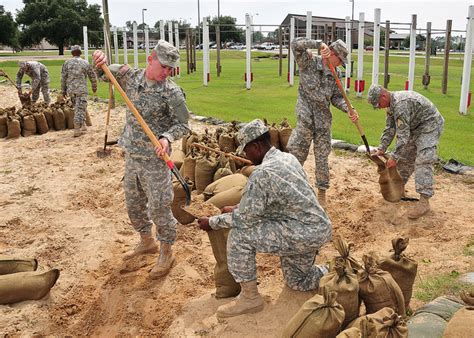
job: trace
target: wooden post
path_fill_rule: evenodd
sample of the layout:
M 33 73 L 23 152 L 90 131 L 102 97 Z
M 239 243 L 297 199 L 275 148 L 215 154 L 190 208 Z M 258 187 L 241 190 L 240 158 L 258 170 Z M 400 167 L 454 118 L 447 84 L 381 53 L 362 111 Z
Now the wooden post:
M 423 76 L 422 83 L 424 87 L 424 89 L 428 89 L 428 86 L 430 82 L 430 77 L 429 72 L 430 64 L 431 44 L 431 22 L 427 22 L 427 34 L 426 39 L 425 66 L 425 71 Z
M 448 75 L 449 53 L 449 52 L 451 45 L 451 38 L 452 20 L 447 20 L 446 32 L 444 52 L 444 63 L 443 70 L 442 89 L 442 93 L 445 94 L 447 93 Z
M 192 50 L 193 56 L 193 67 L 194 71 L 197 71 L 197 66 L 196 49 L 196 32 L 194 32 L 193 41 L 193 52 Z M 198 33 L 199 35 L 199 31 L 198 29 Z
M 280 25 L 278 29 L 279 48 L 279 75 L 281 78 L 282 74 L 282 65 L 283 51 L 282 53 L 283 47 L 282 28 Z
M 217 57 L 216 67 L 217 73 L 217 77 L 220 77 L 221 69 L 220 48 L 221 49 L 220 30 L 220 26 L 221 25 L 217 24 L 216 29 L 216 37 L 217 51 L 216 49 Z
M 332 42 L 336 41 L 337 40 L 336 27 L 336 22 L 333 22 L 332 25 Z
M 390 22 L 391 21 L 387 20 L 385 26 L 385 47 L 384 68 L 384 87 L 388 89 L 389 79 L 390 81 L 389 72 L 389 60 L 390 40 Z
M 185 37 L 186 53 L 187 69 L 187 73 L 189 76 L 190 72 L 190 39 L 189 28 L 186 29 Z

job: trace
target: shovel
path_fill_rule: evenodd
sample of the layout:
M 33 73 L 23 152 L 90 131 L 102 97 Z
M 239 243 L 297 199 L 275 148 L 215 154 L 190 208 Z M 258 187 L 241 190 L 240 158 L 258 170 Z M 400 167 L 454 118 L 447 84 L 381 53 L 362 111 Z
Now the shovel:
M 110 71 L 107 65 L 103 64 L 99 67 L 104 71 L 106 75 L 113 84 L 118 91 L 133 114 L 146 134 L 149 138 L 154 146 L 159 149 L 162 149 L 162 146 L 145 121 L 131 101 L 114 76 Z M 179 181 L 185 191 L 186 195 L 186 205 L 189 205 L 191 201 L 191 192 L 186 182 L 173 162 L 170 158 L 168 154 L 164 154 L 162 158 L 166 163 L 168 167 Z
M 111 141 L 109 142 L 107 141 L 108 137 L 108 128 L 110 120 L 110 114 L 112 106 L 113 88 L 112 84 L 110 82 L 109 85 L 109 96 L 107 114 L 106 113 L 105 130 L 104 147 L 103 149 L 105 154 L 107 145 L 114 145 L 118 143 L 117 141 Z
M 224 155 L 224 156 L 248 165 L 254 165 L 252 164 L 254 163 L 249 160 L 223 151 L 208 147 L 204 145 L 196 143 L 192 143 L 191 146 L 194 147 L 201 148 L 201 149 L 213 152 Z

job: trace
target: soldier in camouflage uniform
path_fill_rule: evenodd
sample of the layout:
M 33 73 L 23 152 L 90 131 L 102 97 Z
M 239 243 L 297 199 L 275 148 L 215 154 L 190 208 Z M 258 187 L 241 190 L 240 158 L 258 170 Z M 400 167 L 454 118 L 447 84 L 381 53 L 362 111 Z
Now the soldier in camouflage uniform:
M 24 74 L 27 74 L 32 80 L 31 90 L 32 96 L 32 103 L 34 103 L 38 100 L 39 96 L 40 89 L 41 89 L 45 103 L 49 104 L 51 100 L 49 93 L 49 86 L 50 80 L 48 71 L 45 65 L 36 61 L 22 61 L 18 63 L 19 67 L 16 78 L 17 86 L 20 93 L 21 91 L 21 85 L 22 79 Z
M 80 58 L 81 53 L 81 47 L 77 45 L 71 46 L 71 53 L 74 57 L 63 64 L 61 75 L 61 89 L 63 96 L 67 95 L 70 97 L 75 109 L 74 124 L 74 137 L 78 137 L 87 131 L 85 122 L 87 110 L 87 98 L 88 94 L 87 81 L 88 76 L 92 86 L 94 94 L 97 90 L 97 81 L 92 66 L 87 61 Z
M 291 135 L 287 146 L 290 153 L 294 155 L 303 165 L 307 158 L 311 142 L 314 142 L 313 146 L 315 162 L 316 186 L 318 190 L 318 200 L 325 207 L 325 193 L 329 186 L 329 172 L 328 159 L 331 149 L 331 135 L 332 115 L 330 109 L 330 104 L 345 112 L 349 112 L 348 108 L 332 74 L 326 62 L 331 62 L 335 67 L 347 62 L 346 56 L 348 52 L 343 40 L 334 41 L 329 47 L 319 40 L 313 40 L 305 38 L 297 38 L 290 43 L 299 69 L 300 81 L 296 108 L 297 124 Z M 310 49 L 320 49 L 323 56 L 313 55 Z M 354 110 L 354 115 L 349 116 L 353 122 L 359 117 Z
M 119 143 L 125 150 L 125 170 L 124 181 L 125 199 L 129 217 L 134 228 L 141 236 L 140 244 L 131 252 L 124 257 L 126 260 L 145 253 L 153 253 L 157 251 L 157 247 L 151 233 L 152 221 L 156 226 L 157 231 L 156 237 L 160 244 L 160 253 L 157 263 L 150 273 L 151 278 L 157 278 L 168 273 L 175 259 L 172 250 L 172 245 L 175 241 L 177 220 L 172 216 L 171 205 L 173 198 L 172 179 L 171 172 L 160 157 L 171 151 L 170 145 L 174 141 L 189 133 L 188 121 L 189 113 L 182 89 L 168 77 L 174 68 L 179 65 L 179 52 L 175 47 L 163 40 L 159 40 L 157 45 L 147 59 L 148 64 L 146 70 L 132 69 L 127 65 L 111 65 L 109 68 L 116 78 L 161 144 L 163 149 L 154 149 L 153 145 L 130 110 L 126 111 L 126 123 Z M 107 61 L 105 55 L 102 51 L 94 51 L 93 58 L 98 67 Z
M 397 134 L 397 140 L 395 150 L 390 155 L 386 164 L 388 168 L 396 165 L 405 183 L 414 171 L 416 191 L 420 194 L 420 198 L 415 207 L 408 212 L 408 218 L 416 219 L 427 213 L 430 209 L 429 200 L 433 195 L 433 166 L 437 160 L 437 146 L 444 127 L 444 119 L 434 104 L 421 94 L 411 91 L 401 91 L 391 92 L 379 85 L 372 85 L 368 93 L 368 101 L 376 108 L 387 108 L 386 125 L 381 137 L 381 143 L 375 154 L 382 157 Z
M 293 155 L 281 151 L 271 146 L 268 129 L 261 120 L 254 120 L 241 129 L 238 134 L 240 146 L 239 150 L 243 149 L 250 160 L 257 166 L 250 177 L 242 196 L 240 204 L 234 208 L 224 208 L 223 212 L 231 212 L 209 218 L 202 218 L 198 220 L 200 228 L 207 231 L 230 228 L 227 246 L 228 267 L 235 280 L 241 284 L 242 291 L 238 298 L 230 303 L 219 307 L 217 313 L 218 317 L 231 317 L 246 313 L 257 312 L 263 308 L 263 300 L 257 288 L 256 252 L 279 254 L 286 284 L 294 290 L 305 291 L 316 289 L 323 274 L 327 272 L 326 268 L 313 265 L 318 249 L 331 239 L 331 224 L 326 214 L 318 203 L 314 192 L 301 165 Z

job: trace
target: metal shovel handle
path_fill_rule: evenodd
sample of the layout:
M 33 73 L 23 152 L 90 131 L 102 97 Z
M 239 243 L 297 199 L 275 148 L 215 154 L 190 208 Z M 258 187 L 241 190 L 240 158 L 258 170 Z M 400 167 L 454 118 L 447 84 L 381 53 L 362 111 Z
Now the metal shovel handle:
M 106 64 L 102 64 L 100 67 L 119 92 L 126 104 L 133 114 L 146 134 L 149 138 L 155 147 L 161 149 L 163 148 L 161 144 L 156 137 L 134 105 L 120 85 L 114 76 L 110 71 Z M 168 167 L 179 181 L 185 191 L 186 195 L 186 205 L 189 205 L 191 201 L 191 192 L 188 185 L 171 159 L 168 154 L 164 154 L 162 158 L 166 163 Z

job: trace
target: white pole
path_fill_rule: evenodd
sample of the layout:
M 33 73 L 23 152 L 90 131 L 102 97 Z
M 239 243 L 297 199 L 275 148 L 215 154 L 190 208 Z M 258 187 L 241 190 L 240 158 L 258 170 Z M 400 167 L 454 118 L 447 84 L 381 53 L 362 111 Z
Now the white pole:
M 138 68 L 138 43 L 137 28 L 137 24 L 134 20 L 133 25 L 133 41 L 134 59 L 134 68 Z
M 149 30 L 148 25 L 145 25 L 144 29 L 145 39 L 145 44 L 146 56 L 147 58 L 150 53 L 149 52 Z
M 114 43 L 114 47 L 115 63 L 117 64 L 119 63 L 119 59 L 118 42 L 118 36 L 117 27 L 113 27 L 113 33 Z
M 168 21 L 168 41 L 171 45 L 175 44 L 173 42 L 173 25 L 171 21 Z
M 208 25 L 207 18 L 203 18 L 203 85 L 206 86 L 208 85 L 209 63 L 208 64 L 209 58 L 208 56 L 209 52 L 209 29 Z
M 165 25 L 164 20 L 160 20 L 160 26 L 159 24 L 160 30 L 160 39 L 165 40 L 166 40 L 165 33 Z
M 246 89 L 249 90 L 251 89 L 251 39 L 252 35 L 251 26 L 251 22 L 250 15 L 246 13 L 246 67 Z
M 178 54 L 179 52 L 179 25 L 177 21 L 175 24 L 175 39 L 176 47 L 178 50 Z M 177 70 L 176 68 L 176 74 L 177 78 L 180 78 L 179 65 Z
M 128 55 L 127 48 L 128 50 L 127 41 L 127 29 L 125 26 L 123 29 L 123 40 L 124 58 L 124 64 L 128 64 Z
M 307 39 L 311 39 L 312 37 L 312 13 L 311 11 L 307 11 L 306 26 L 306 37 Z
M 289 57 L 290 55 L 289 61 L 290 67 L 289 74 L 289 85 L 292 86 L 294 85 L 294 56 L 293 51 L 291 47 L 291 43 L 295 38 L 295 18 L 291 16 L 290 21 L 290 31 L 289 50 L 290 52 Z
M 347 16 L 346 17 L 345 27 L 346 31 L 346 44 L 349 52 L 347 56 L 347 61 L 345 74 L 346 83 L 345 81 L 346 92 L 350 92 L 350 84 L 351 64 L 351 58 L 352 56 L 350 51 L 351 51 L 352 42 L 351 40 L 352 36 L 351 25 L 351 17 Z
M 83 26 L 83 31 L 84 49 L 84 59 L 88 62 L 89 62 L 88 57 L 88 37 L 87 26 Z
M 362 12 L 359 13 L 358 40 L 358 58 L 357 75 L 357 79 L 360 87 L 361 85 L 362 87 L 363 75 L 363 67 L 364 45 L 364 28 L 365 14 Z M 356 94 L 357 97 L 362 97 L 362 91 L 359 89 Z
M 379 76 L 379 66 L 380 44 L 380 31 L 381 11 L 380 7 L 374 10 L 374 26 L 373 49 L 373 54 L 372 77 L 372 85 L 378 84 Z
M 465 45 L 463 71 L 461 93 L 460 106 L 459 110 L 461 114 L 466 115 L 468 109 L 467 105 L 469 92 L 471 71 L 472 58 L 474 33 L 474 6 L 469 6 L 467 27 Z
M 410 32 L 410 54 L 409 63 L 408 84 L 408 90 L 411 91 L 413 90 L 414 81 L 415 73 L 415 61 L 416 39 L 416 33 L 417 15 L 413 13 L 412 18 L 412 22 Z

